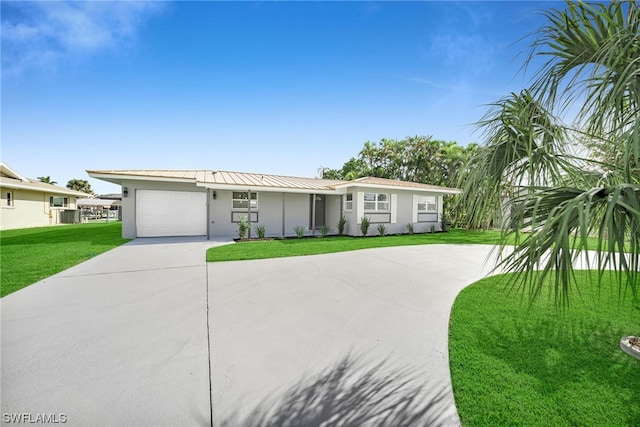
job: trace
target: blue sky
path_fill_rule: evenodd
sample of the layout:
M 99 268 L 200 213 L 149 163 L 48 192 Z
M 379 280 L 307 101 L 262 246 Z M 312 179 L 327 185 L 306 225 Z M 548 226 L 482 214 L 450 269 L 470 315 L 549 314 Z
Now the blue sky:
M 120 188 L 88 177 L 85 169 L 218 169 L 315 177 L 320 166 L 336 168 L 358 153 L 365 142 L 424 134 L 464 145 L 481 140 L 471 124 L 481 118 L 485 105 L 526 86 L 530 77 L 520 72 L 527 41 L 517 42 L 543 24 L 539 11 L 563 5 L 558 2 L 18 2 L 2 1 L 2 98 L 1 159 L 27 177 L 48 176 L 63 185 L 71 178 L 88 179 L 97 193 L 118 192 Z

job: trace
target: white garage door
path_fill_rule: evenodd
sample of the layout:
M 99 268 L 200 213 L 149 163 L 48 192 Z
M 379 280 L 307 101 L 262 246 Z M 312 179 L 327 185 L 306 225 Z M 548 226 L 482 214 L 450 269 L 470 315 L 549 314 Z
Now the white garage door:
M 198 192 L 143 190 L 136 190 L 136 228 L 138 237 L 183 236 L 197 236 L 206 234 L 206 193 Z

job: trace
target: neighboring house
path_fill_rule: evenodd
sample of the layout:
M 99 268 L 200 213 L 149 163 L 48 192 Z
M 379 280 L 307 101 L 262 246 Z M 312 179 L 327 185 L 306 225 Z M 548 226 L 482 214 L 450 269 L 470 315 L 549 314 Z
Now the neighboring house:
M 104 195 L 98 195 L 93 198 L 78 200 L 77 207 L 81 213 L 81 218 L 92 219 L 102 218 L 111 219 L 116 219 L 121 220 L 121 207 L 122 203 L 120 194 L 106 194 Z
M 304 226 L 312 235 L 324 224 L 335 232 L 341 215 L 346 219 L 345 235 L 359 236 L 361 219 L 365 216 L 371 220 L 370 235 L 377 235 L 377 223 L 385 224 L 387 233 L 406 233 L 408 223 L 414 224 L 415 232 L 423 232 L 441 228 L 443 195 L 460 193 L 459 189 L 370 177 L 347 181 L 341 181 L 250 173 L 197 170 L 88 170 L 89 176 L 122 186 L 123 238 L 170 236 L 194 236 L 203 235 L 213 238 L 237 236 L 238 224 L 244 216 L 250 223 L 255 237 L 255 225 L 266 226 L 266 236 L 292 236 L 296 226 Z
M 0 230 L 44 226 L 65 222 L 65 211 L 76 209 L 76 201 L 80 198 L 89 197 L 88 194 L 77 191 L 27 178 L 18 173 L 3 162 L 0 162 Z

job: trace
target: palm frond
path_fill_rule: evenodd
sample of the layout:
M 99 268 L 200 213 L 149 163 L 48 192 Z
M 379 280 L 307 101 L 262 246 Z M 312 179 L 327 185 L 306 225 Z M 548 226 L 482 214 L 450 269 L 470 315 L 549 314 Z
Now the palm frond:
M 576 261 L 581 261 L 581 268 L 600 271 L 600 278 L 609 270 L 616 276 L 620 292 L 630 289 L 633 300 L 639 300 L 640 262 L 640 185 L 627 183 L 585 190 L 569 187 L 561 187 L 536 189 L 512 201 L 512 214 L 503 232 L 503 249 L 508 251 L 497 268 L 519 274 L 512 285 L 527 292 L 532 301 L 540 296 L 544 279 L 549 275 L 553 275 L 555 280 L 555 299 L 563 305 L 568 306 Z M 588 251 L 590 238 L 597 238 L 598 244 L 595 251 Z M 515 248 L 509 252 L 507 242 L 515 236 Z M 533 274 L 540 269 L 542 274 Z

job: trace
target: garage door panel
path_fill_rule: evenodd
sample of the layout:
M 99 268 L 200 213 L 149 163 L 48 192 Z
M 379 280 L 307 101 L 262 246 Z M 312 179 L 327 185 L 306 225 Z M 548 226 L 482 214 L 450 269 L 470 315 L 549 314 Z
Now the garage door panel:
M 200 192 L 166 191 L 152 190 L 137 190 L 136 195 L 136 225 L 138 237 L 185 236 L 206 235 L 206 193 Z

